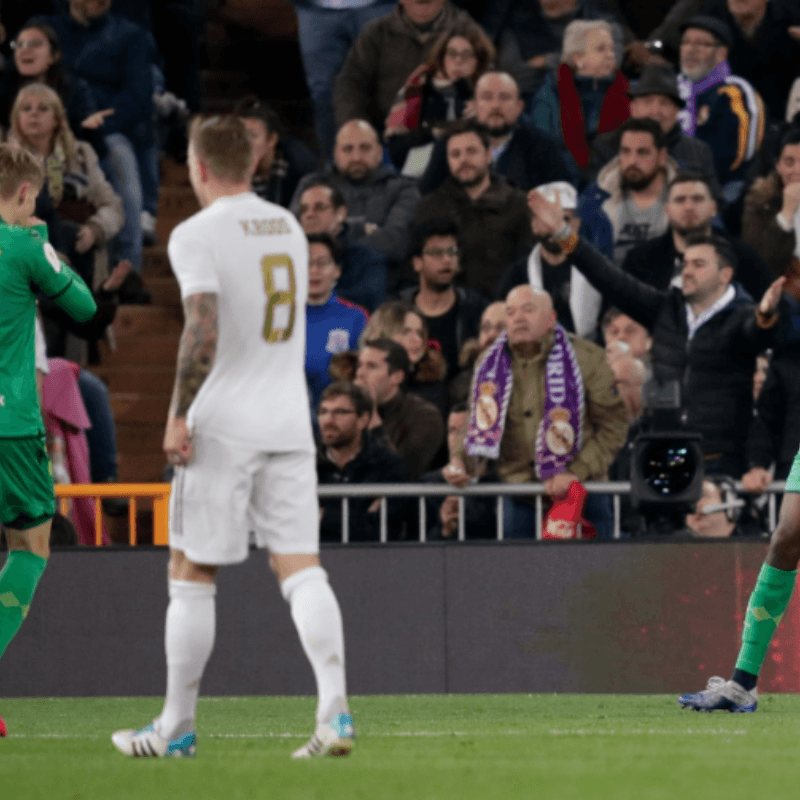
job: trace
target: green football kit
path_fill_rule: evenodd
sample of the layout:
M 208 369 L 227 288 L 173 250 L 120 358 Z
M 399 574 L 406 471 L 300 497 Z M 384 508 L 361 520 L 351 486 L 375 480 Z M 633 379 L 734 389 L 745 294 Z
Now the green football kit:
M 26 529 L 42 523 L 52 516 L 55 506 L 50 463 L 45 450 L 45 434 L 36 386 L 35 365 L 35 327 L 36 291 L 41 290 L 78 321 L 88 321 L 96 312 L 96 305 L 88 287 L 59 257 L 48 240 L 46 226 L 25 227 L 11 226 L 0 220 L 0 521 L 12 528 Z

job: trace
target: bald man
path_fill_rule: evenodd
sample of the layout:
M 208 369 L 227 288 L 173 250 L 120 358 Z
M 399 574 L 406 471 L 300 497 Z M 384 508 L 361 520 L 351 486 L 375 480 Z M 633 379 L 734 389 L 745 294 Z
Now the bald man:
M 567 333 L 558 325 L 551 297 L 543 290 L 523 285 L 510 290 L 505 303 L 507 334 L 491 347 L 476 368 L 475 384 L 481 396 L 471 398 L 471 418 L 480 429 L 491 430 L 497 418 L 501 433 L 497 471 L 501 482 L 514 483 L 538 482 L 543 459 L 558 455 L 559 472 L 544 479 L 544 492 L 553 498 L 565 494 L 574 480 L 583 482 L 607 479 L 608 468 L 625 442 L 628 428 L 626 407 L 614 389 L 614 375 L 605 361 L 603 350 L 593 343 Z M 530 538 L 536 535 L 536 516 L 532 498 L 504 498 L 504 535 L 508 538 Z M 510 400 L 503 420 L 502 397 L 496 402 L 481 389 L 487 383 L 482 374 L 494 359 L 509 367 L 512 378 Z M 590 495 L 583 515 L 596 527 L 601 538 L 610 538 L 613 533 L 613 515 L 608 495 Z M 445 476 L 452 485 L 463 485 L 469 479 L 465 447 L 444 469 Z M 575 364 L 580 372 L 583 387 L 570 376 Z M 542 453 L 542 439 L 551 446 L 552 453 Z M 502 394 L 502 380 L 496 378 L 494 382 Z M 577 439 L 579 443 L 571 454 L 569 445 Z M 536 437 L 544 424 L 544 436 Z
M 490 71 L 483 74 L 476 84 L 474 99 L 474 115 L 489 135 L 493 172 L 506 178 L 518 188 L 525 191 L 548 182 L 567 179 L 567 173 L 556 145 L 549 137 L 520 119 L 524 106 L 516 80 L 510 74 L 500 71 Z M 428 166 L 420 181 L 421 190 L 424 195 L 433 192 L 447 176 L 446 150 L 440 140 L 435 146 Z
M 299 183 L 289 208 L 298 216 L 301 196 L 308 186 L 321 178 L 326 178 L 342 192 L 347 210 L 347 222 L 352 241 L 369 246 L 384 255 L 389 265 L 390 291 L 406 258 L 412 216 L 421 196 L 413 179 L 396 175 L 392 169 L 382 164 L 383 152 L 377 133 L 371 124 L 363 120 L 351 120 L 340 127 L 336 137 L 333 163 L 323 171 L 308 174 Z

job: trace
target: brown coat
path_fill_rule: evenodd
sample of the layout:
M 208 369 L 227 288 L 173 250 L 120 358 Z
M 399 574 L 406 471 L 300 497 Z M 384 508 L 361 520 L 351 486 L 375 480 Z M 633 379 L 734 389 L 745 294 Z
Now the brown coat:
M 606 363 L 603 349 L 588 340 L 568 334 L 576 353 L 584 383 L 586 418 L 583 437 L 583 446 L 567 469 L 581 481 L 606 480 L 609 467 L 626 441 L 629 425 L 625 406 L 614 389 L 614 375 Z M 519 483 L 538 481 L 535 471 L 536 435 L 543 415 L 545 390 L 545 369 L 547 358 L 554 341 L 554 335 L 551 331 L 543 340 L 540 352 L 531 358 L 512 357 L 513 385 L 496 469 L 502 482 Z
M 334 103 L 338 127 L 352 119 L 364 119 L 370 121 L 380 132 L 399 91 L 414 70 L 428 59 L 433 44 L 441 34 L 460 23 L 478 26 L 468 13 L 447 2 L 430 31 L 420 31 L 407 17 L 399 4 L 391 12 L 368 23 L 353 44 L 335 84 Z
M 795 248 L 795 235 L 793 231 L 787 233 L 777 224 L 776 217 L 781 209 L 783 202 L 781 182 L 778 173 L 774 172 L 767 176 L 756 179 L 745 196 L 742 220 L 741 240 L 751 246 L 767 265 L 775 277 L 783 276 L 793 256 Z

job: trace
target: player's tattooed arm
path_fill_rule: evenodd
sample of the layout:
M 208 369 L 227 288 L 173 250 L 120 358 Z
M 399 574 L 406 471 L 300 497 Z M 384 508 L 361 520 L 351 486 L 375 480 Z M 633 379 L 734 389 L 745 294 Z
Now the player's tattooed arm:
M 212 368 L 215 360 L 218 335 L 218 296 L 214 293 L 202 293 L 188 296 L 184 302 L 185 323 L 181 337 L 177 361 L 176 378 L 171 408 L 174 417 L 184 417 Z

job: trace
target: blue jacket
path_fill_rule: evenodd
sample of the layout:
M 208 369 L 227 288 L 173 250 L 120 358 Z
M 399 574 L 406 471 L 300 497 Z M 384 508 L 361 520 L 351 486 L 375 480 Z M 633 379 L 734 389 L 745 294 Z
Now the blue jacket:
M 325 304 L 318 306 L 306 305 L 306 375 L 312 406 L 315 408 L 325 387 L 332 382 L 328 374 L 328 367 L 332 354 L 358 349 L 358 340 L 368 320 L 368 315 L 364 309 L 338 297 L 334 293 Z
M 342 298 L 371 312 L 385 300 L 387 288 L 387 262 L 385 257 L 378 251 L 364 244 L 348 241 L 347 224 L 337 238 L 343 254 L 341 276 L 336 286 L 336 292 Z
M 39 18 L 55 29 L 61 42 L 63 63 L 76 77 L 84 79 L 89 84 L 97 109 L 114 108 L 114 113 L 106 118 L 102 130 L 105 135 L 122 132 L 138 144 L 152 143 L 153 85 L 153 68 L 156 58 L 154 39 L 145 29 L 124 18 L 109 14 L 83 27 L 68 14 Z

